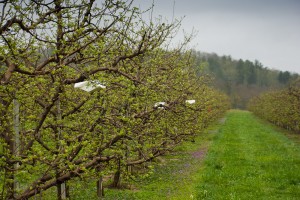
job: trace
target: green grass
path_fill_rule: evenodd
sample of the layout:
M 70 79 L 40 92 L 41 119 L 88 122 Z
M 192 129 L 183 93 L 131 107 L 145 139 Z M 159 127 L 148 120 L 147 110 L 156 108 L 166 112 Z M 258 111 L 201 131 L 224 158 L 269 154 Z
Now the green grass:
M 225 124 L 221 129 L 209 151 L 205 162 L 201 180 L 198 184 L 197 189 L 197 199 L 300 199 L 300 150 L 299 145 L 295 143 L 285 135 L 277 131 L 273 126 L 259 120 L 250 113 L 241 111 L 232 111 L 227 115 L 228 119 Z

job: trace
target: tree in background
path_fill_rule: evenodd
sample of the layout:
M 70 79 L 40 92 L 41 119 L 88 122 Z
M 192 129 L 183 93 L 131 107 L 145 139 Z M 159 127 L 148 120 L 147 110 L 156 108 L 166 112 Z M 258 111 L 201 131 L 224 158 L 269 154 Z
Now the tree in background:
M 284 72 L 279 72 L 278 76 L 278 80 L 280 83 L 285 84 L 289 82 L 291 78 L 291 76 L 290 72 L 286 71 Z
M 246 75 L 244 69 L 244 64 L 242 60 L 240 59 L 237 64 L 236 67 L 237 76 L 236 83 L 237 84 L 239 85 L 244 84 L 245 76 Z
M 227 94 L 231 98 L 232 107 L 237 108 L 246 109 L 246 106 L 249 100 L 263 92 L 273 89 L 279 89 L 283 88 L 292 82 L 296 80 L 299 75 L 288 72 L 283 72 L 269 69 L 263 66 L 260 62 L 256 60 L 252 62 L 248 60 L 245 61 L 241 59 L 237 60 L 232 59 L 230 56 L 219 56 L 213 53 L 212 54 L 194 51 L 193 54 L 197 57 L 195 65 L 196 68 L 204 63 L 207 63 L 206 73 L 210 74 L 214 79 L 214 86 Z

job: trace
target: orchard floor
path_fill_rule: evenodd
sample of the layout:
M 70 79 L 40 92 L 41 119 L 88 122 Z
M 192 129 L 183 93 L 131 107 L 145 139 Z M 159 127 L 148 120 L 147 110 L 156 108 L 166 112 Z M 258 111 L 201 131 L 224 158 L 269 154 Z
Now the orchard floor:
M 201 177 L 196 187 L 197 192 L 196 195 L 197 199 L 286 199 L 300 199 L 300 154 L 299 135 L 290 134 L 256 118 L 250 112 L 232 111 L 228 113 L 226 123 L 221 127 L 219 135 L 217 134 L 205 160 L 204 167 L 201 172 Z
M 195 142 L 187 142 L 176 149 L 175 153 L 163 157 L 154 166 L 153 173 L 149 174 L 147 178 L 131 179 L 130 184 L 131 189 L 125 189 L 119 190 L 105 188 L 105 200 L 129 199 L 150 200 L 176 199 L 180 200 L 191 199 L 245 199 L 249 200 L 266 199 L 281 199 L 285 200 L 300 199 L 300 136 L 296 134 L 291 133 L 281 130 L 270 124 L 257 118 L 249 112 L 236 110 L 232 110 L 217 124 L 209 128 L 201 135 L 197 137 Z M 72 199 L 96 199 L 94 185 L 94 181 L 86 181 L 85 190 L 79 188 L 72 191 Z

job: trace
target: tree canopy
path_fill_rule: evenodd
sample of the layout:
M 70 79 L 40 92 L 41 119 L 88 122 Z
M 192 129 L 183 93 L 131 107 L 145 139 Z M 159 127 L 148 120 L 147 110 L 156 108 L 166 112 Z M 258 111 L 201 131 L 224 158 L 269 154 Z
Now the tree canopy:
M 182 141 L 191 139 L 228 108 L 227 97 L 209 87 L 209 78 L 204 74 L 200 75 L 193 66 L 194 60 L 190 51 L 183 51 L 182 47 L 168 49 L 167 41 L 173 37 L 180 22 L 165 23 L 160 20 L 147 22 L 141 20 L 141 11 L 132 5 L 133 1 L 106 0 L 101 2 L 90 0 L 17 1 L 9 0 L 2 2 L 2 9 L 0 27 L 0 60 L 1 66 L 0 75 L 1 79 L 0 96 L 1 128 L 0 165 L 1 185 L 3 198 L 26 199 L 78 176 L 82 177 L 86 174 L 100 176 L 114 172 L 122 173 L 125 167 L 137 165 L 151 160 L 169 151 Z M 89 93 L 73 86 L 84 81 L 92 88 Z

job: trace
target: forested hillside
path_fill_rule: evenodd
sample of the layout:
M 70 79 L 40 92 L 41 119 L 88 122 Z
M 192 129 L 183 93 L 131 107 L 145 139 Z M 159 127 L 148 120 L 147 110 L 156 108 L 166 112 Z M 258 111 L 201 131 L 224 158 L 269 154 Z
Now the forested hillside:
M 199 73 L 207 73 L 211 74 L 214 80 L 213 81 L 214 86 L 223 91 L 230 96 L 231 102 L 233 108 L 238 108 L 245 109 L 248 101 L 253 97 L 258 95 L 263 92 L 278 89 L 282 89 L 290 83 L 296 80 L 299 75 L 291 72 L 285 71 L 286 72 L 270 69 L 265 67 L 257 60 L 253 62 L 248 60 L 235 60 L 228 56 L 220 56 L 216 54 L 212 53 L 206 53 L 197 51 L 193 51 L 196 58 L 196 66 L 200 68 Z

